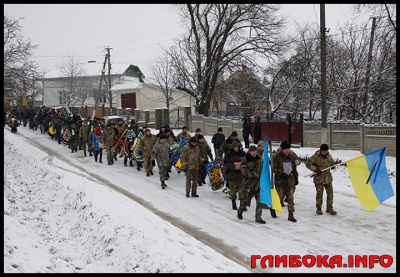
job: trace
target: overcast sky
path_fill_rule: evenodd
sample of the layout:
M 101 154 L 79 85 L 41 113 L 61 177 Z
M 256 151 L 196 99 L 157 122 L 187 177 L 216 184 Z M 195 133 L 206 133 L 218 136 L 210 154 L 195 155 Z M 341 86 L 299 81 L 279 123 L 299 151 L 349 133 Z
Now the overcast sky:
M 137 65 L 146 74 L 148 64 L 162 53 L 162 47 L 167 47 L 186 30 L 181 23 L 177 7 L 167 4 L 54 4 L 4 4 L 4 14 L 15 19 L 21 18 L 20 22 L 23 37 L 30 40 L 39 47 L 35 50 L 34 57 L 38 62 L 40 71 L 55 70 L 60 63 L 72 56 L 83 63 L 93 60 L 97 62 L 101 70 L 106 52 L 105 48 L 110 46 L 111 63 L 115 66 L 126 68 L 130 64 Z M 295 22 L 302 23 L 306 22 L 320 24 L 320 4 L 284 4 L 281 12 L 286 16 L 291 27 Z M 326 27 L 331 29 L 330 35 L 337 30 L 338 23 L 343 23 L 351 18 L 351 5 L 339 4 L 325 4 L 326 18 Z

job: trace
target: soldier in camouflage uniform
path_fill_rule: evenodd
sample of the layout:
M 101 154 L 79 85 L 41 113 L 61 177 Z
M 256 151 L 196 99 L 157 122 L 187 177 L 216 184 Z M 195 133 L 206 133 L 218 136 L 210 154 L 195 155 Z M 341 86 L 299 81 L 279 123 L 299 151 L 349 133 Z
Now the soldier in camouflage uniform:
M 191 190 L 191 197 L 200 197 L 197 193 L 198 172 L 199 166 L 202 161 L 200 154 L 200 150 L 197 146 L 197 137 L 191 137 L 188 143 L 183 148 L 182 152 L 180 156 L 181 164 L 182 171 L 185 172 L 186 180 L 186 197 L 189 197 Z
M 307 159 L 306 163 L 306 167 L 311 170 L 315 172 L 313 179 L 315 185 L 316 191 L 316 212 L 319 216 L 323 214 L 321 209 L 323 201 L 323 193 L 325 188 L 327 195 L 327 206 L 326 212 L 336 216 L 337 212 L 333 208 L 333 187 L 332 183 L 333 179 L 331 174 L 330 169 L 322 171 L 321 170 L 335 165 L 335 161 L 329 153 L 329 148 L 327 144 L 323 144 L 320 146 L 320 150 L 316 151 L 312 156 Z
M 90 127 L 88 126 L 88 122 L 89 121 L 85 120 L 79 130 L 79 139 L 81 143 L 82 148 L 84 152 L 84 156 L 87 156 L 86 149 L 86 147 L 89 142 L 89 137 Z
M 218 163 L 222 161 L 224 156 L 224 155 L 228 153 L 231 147 L 232 142 L 234 142 L 235 141 L 240 143 L 240 148 L 242 151 L 242 145 L 239 139 L 238 138 L 238 133 L 235 131 L 233 131 L 229 137 L 223 141 L 222 145 L 221 146 L 215 159 L 216 162 Z M 225 193 L 230 193 L 230 189 L 229 180 L 226 180 L 225 186 L 227 187 L 222 191 Z
M 159 169 L 159 175 L 162 189 L 165 189 L 167 186 L 164 181 L 167 180 L 168 170 L 170 162 L 169 156 L 170 148 L 169 144 L 166 140 L 166 136 L 163 134 L 161 134 L 158 139 L 153 148 L 154 154 L 154 156 L 157 162 L 157 165 Z
M 242 178 L 240 165 L 242 159 L 246 154 L 242 149 L 240 142 L 235 141 L 232 142 L 230 151 L 228 151 L 224 157 L 223 163 L 226 168 L 226 177 L 230 184 L 230 198 L 232 202 L 232 209 L 237 211 L 236 201 L 237 193 L 239 200 L 243 200 L 246 196 L 246 191 L 242 182 Z
M 107 123 L 107 126 L 103 133 L 102 141 L 104 144 L 106 148 L 108 165 L 110 165 L 114 164 L 114 147 L 115 131 L 112 127 L 111 122 Z
M 157 140 L 156 136 L 152 134 L 150 129 L 148 128 L 147 128 L 142 139 L 140 140 L 139 145 L 140 148 L 142 153 L 144 168 L 146 172 L 146 176 L 154 175 L 153 171 L 152 154 L 154 145 Z
M 182 132 L 179 133 L 176 138 L 177 141 L 182 140 L 180 139 L 185 138 L 187 143 L 190 140 L 191 136 L 189 132 L 187 131 L 187 127 L 185 126 L 183 127 L 182 128 Z
M 280 198 L 281 203 L 286 195 L 288 202 L 288 211 L 289 213 L 288 220 L 294 222 L 298 221 L 294 217 L 294 210 L 295 212 L 294 203 L 295 174 L 296 167 L 295 158 L 290 152 L 290 145 L 286 142 L 281 143 L 281 152 L 273 157 L 273 169 L 275 180 L 275 187 Z M 285 186 L 287 188 L 285 191 Z
M 200 150 L 200 156 L 205 160 L 199 166 L 198 182 L 198 186 L 203 186 L 201 185 L 206 184 L 205 179 L 207 175 L 206 168 L 206 164 L 210 163 L 209 162 L 209 157 L 212 162 L 213 160 L 213 156 L 210 148 L 207 142 L 202 134 L 201 134 L 197 137 L 198 139 L 197 147 L 198 146 Z
M 72 122 L 71 127 L 70 125 L 71 133 L 71 137 L 68 143 L 70 150 L 71 148 L 71 153 L 76 152 L 77 152 L 78 148 L 79 140 L 79 130 L 75 122 Z
M 245 156 L 242 160 L 241 167 L 242 181 L 244 185 L 248 190 L 245 199 L 240 201 L 240 206 L 237 215 L 239 219 L 243 219 L 242 215 L 244 210 L 246 210 L 246 206 L 250 206 L 251 199 L 254 197 L 256 201 L 255 221 L 261 224 L 267 223 L 261 218 L 262 212 L 262 205 L 260 202 L 260 177 L 262 169 L 262 161 L 260 157 L 257 153 L 257 146 L 251 145 L 248 151 Z

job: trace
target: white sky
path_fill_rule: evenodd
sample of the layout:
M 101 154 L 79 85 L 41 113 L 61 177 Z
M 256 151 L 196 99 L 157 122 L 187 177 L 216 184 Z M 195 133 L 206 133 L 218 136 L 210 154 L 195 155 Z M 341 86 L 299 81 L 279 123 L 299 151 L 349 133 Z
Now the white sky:
M 310 173 L 303 163 L 298 167 L 300 184 L 296 188 L 295 199 L 297 224 L 287 220 L 287 207 L 274 220 L 265 209 L 262 217 L 268 224 L 262 225 L 254 222 L 255 200 L 239 221 L 227 195 L 220 191 L 213 191 L 206 185 L 198 188 L 199 198 L 185 198 L 185 177 L 173 168 L 165 190 L 161 190 L 157 166 L 154 170 L 154 176 L 146 177 L 144 170 L 123 166 L 123 159 L 118 159 L 112 167 L 107 164 L 104 152 L 102 164 L 96 163 L 92 157 L 84 157 L 82 150 L 72 154 L 66 145 L 59 145 L 46 134 L 20 127 L 14 135 L 6 125 L 4 134 L 4 273 L 70 273 L 75 272 L 90 273 L 179 272 L 186 273 L 211 272 L 216 273 L 237 272 L 290 273 L 396 273 L 396 158 L 387 156 L 386 164 L 395 195 L 371 212 L 365 211 L 355 196 L 346 167 L 342 166 L 333 171 L 334 185 L 334 207 L 338 214 L 334 216 L 326 214 L 319 216 L 315 214 L 315 189 L 311 178 L 304 176 Z M 345 258 L 349 255 L 390 255 L 394 263 L 386 269 L 375 263 L 373 268 L 365 267 L 335 268 L 302 266 L 298 268 L 276 267 L 262 269 L 259 264 L 255 269 L 250 269 L 250 255 L 301 255 L 341 255 Z M 333 158 L 344 161 L 362 154 L 358 151 L 332 150 Z M 301 157 L 310 156 L 317 148 L 295 148 L 295 152 Z M 233 257 L 234 262 L 221 254 Z M 209 143 L 212 137 L 205 136 Z
M 131 63 L 140 67 L 146 77 L 148 64 L 162 54 L 162 47 L 166 48 L 185 31 L 185 27 L 181 24 L 176 6 L 164 4 L 4 4 L 4 13 L 15 19 L 21 18 L 22 34 L 25 39 L 30 39 L 32 43 L 40 46 L 35 51 L 34 57 L 39 63 L 39 67 L 41 71 L 55 70 L 60 63 L 72 56 L 83 63 L 94 60 L 101 71 L 106 52 L 105 48 L 110 47 L 111 62 L 114 68 L 121 68 L 125 70 Z M 295 22 L 301 23 L 308 22 L 320 25 L 320 4 L 283 4 L 282 9 L 282 14 L 287 15 L 288 24 L 288 30 L 294 26 Z M 326 27 L 331 29 L 330 35 L 337 30 L 338 23 L 342 24 L 351 18 L 350 5 L 342 4 L 325 4 L 326 18 Z

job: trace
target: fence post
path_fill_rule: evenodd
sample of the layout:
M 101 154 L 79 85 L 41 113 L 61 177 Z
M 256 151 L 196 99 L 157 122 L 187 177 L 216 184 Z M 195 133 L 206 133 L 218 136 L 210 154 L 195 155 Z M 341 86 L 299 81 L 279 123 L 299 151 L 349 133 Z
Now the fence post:
M 360 149 L 359 149 L 362 154 L 366 153 L 364 151 L 365 148 L 364 145 L 365 141 L 364 140 L 365 132 L 364 125 L 362 124 L 359 125 L 360 131 Z
M 131 108 L 127 108 L 125 109 L 126 117 L 126 121 L 129 125 L 130 120 Z

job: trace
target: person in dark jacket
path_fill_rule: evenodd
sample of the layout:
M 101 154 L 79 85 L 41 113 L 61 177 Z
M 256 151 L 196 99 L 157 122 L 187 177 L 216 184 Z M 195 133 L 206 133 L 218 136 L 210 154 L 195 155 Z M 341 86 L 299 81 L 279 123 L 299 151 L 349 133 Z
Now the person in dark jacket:
M 55 138 L 58 142 L 58 144 L 61 144 L 61 132 L 64 125 L 64 122 L 63 122 L 61 117 L 58 117 L 56 122 L 54 123 L 54 127 L 56 131 L 55 136 Z
M 245 144 L 245 148 L 249 148 L 250 144 L 249 138 L 251 130 L 250 125 L 250 124 L 249 120 L 245 117 L 244 117 L 241 119 L 242 123 L 242 131 L 243 137 Z
M 216 157 L 218 156 L 218 152 L 222 144 L 225 140 L 225 136 L 221 127 L 219 127 L 217 133 L 214 134 L 212 138 L 211 143 L 212 143 L 214 148 L 215 156 Z
M 229 182 L 230 190 L 230 198 L 232 201 L 232 209 L 237 210 L 236 202 L 237 194 L 239 195 L 239 200 L 243 201 L 245 196 L 245 192 L 244 187 L 242 181 L 241 166 L 241 162 L 242 158 L 247 154 L 242 150 L 240 142 L 234 141 L 231 145 L 230 149 L 224 157 L 223 163 L 226 168 L 226 175 Z
M 260 142 L 262 138 L 262 131 L 261 127 L 260 116 L 255 116 L 254 119 L 254 137 L 253 135 L 254 140 L 254 144 L 258 144 L 259 140 Z

